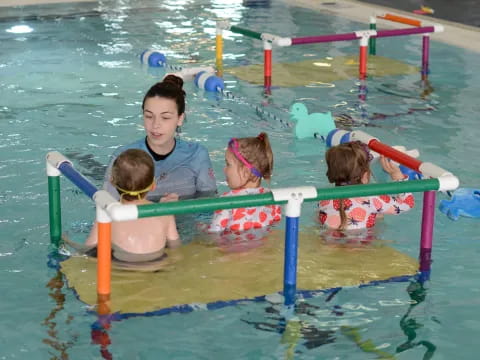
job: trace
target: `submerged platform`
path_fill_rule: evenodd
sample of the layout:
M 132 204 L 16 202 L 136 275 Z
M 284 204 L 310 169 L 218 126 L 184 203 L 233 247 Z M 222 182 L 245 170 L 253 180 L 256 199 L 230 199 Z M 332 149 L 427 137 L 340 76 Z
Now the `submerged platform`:
M 311 59 L 290 63 L 272 63 L 272 86 L 289 87 L 316 85 L 330 83 L 335 81 L 358 78 L 359 66 L 357 55 L 351 56 L 328 57 L 321 59 Z M 419 73 L 420 69 L 418 67 L 407 64 L 401 61 L 376 55 L 368 57 L 367 68 L 367 73 L 369 77 L 378 77 Z M 254 84 L 263 85 L 264 81 L 263 64 L 248 65 L 230 68 L 225 68 L 225 72 L 231 74 L 240 79 Z
M 112 276 L 111 312 L 143 313 L 185 304 L 205 304 L 220 301 L 248 299 L 281 291 L 283 287 L 284 237 L 283 231 L 275 231 L 265 242 L 263 246 L 241 253 L 227 253 L 215 246 L 199 243 L 191 243 L 169 252 L 169 259 L 164 268 L 155 272 L 136 272 L 113 269 Z M 375 281 L 386 280 L 395 277 L 415 274 L 418 268 L 416 260 L 394 249 L 383 242 L 354 246 L 325 244 L 316 233 L 301 233 L 298 255 L 298 280 L 297 289 L 302 290 L 320 290 L 335 287 L 356 286 Z M 76 291 L 81 301 L 92 305 L 96 304 L 96 260 L 83 256 L 75 256 L 61 263 L 61 270 L 66 276 L 69 286 Z

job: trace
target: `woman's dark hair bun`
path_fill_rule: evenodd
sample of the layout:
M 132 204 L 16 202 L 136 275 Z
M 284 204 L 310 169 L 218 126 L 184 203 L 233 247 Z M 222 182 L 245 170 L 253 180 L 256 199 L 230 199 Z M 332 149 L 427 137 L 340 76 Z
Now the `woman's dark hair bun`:
M 162 82 L 167 85 L 171 85 L 179 88 L 182 89 L 184 83 L 182 78 L 172 74 L 169 74 L 164 78 Z

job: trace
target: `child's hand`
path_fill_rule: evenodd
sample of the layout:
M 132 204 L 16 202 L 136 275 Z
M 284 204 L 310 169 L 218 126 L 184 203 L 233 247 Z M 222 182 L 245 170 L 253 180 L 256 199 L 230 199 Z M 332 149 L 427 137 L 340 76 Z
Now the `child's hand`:
M 169 202 L 178 201 L 179 199 L 179 198 L 178 194 L 174 193 L 168 193 L 161 197 L 160 202 Z
M 389 174 L 392 180 L 403 180 L 404 176 L 399 167 L 396 165 L 389 159 L 382 155 L 381 157 L 380 155 L 380 161 L 381 165 L 385 171 Z

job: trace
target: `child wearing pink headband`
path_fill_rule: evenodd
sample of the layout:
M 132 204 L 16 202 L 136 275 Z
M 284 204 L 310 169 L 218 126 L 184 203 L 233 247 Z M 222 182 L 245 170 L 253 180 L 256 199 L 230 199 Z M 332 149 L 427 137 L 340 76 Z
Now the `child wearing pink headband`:
M 227 183 L 231 190 L 221 196 L 231 196 L 267 193 L 269 190 L 261 186 L 262 178 L 269 181 L 273 170 L 273 154 L 267 133 L 260 133 L 257 137 L 237 138 L 230 139 L 225 155 L 225 163 L 224 172 Z M 257 207 L 220 210 L 216 211 L 211 223 L 207 228 L 207 232 L 217 235 L 221 246 L 228 247 L 229 251 L 241 251 L 252 246 L 247 244 L 263 239 L 270 232 L 270 226 L 281 220 L 281 206 L 270 205 Z
M 358 230 L 371 228 L 375 226 L 377 217 L 387 214 L 399 214 L 409 210 L 414 207 L 415 200 L 411 193 L 406 193 L 395 195 L 370 196 L 345 199 L 323 200 L 318 203 L 319 220 L 326 228 L 338 230 Z M 370 162 L 373 158 L 366 145 L 357 141 L 332 146 L 326 153 L 327 175 L 329 182 L 339 186 L 365 184 L 370 183 Z M 398 166 L 381 155 L 380 162 L 383 168 L 390 176 L 393 181 L 401 181 L 409 179 L 400 170 Z

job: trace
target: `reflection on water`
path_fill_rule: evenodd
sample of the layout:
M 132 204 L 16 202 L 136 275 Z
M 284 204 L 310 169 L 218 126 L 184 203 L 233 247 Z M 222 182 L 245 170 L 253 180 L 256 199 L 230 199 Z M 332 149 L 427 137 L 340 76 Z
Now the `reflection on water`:
M 396 352 L 400 353 L 419 346 L 425 347 L 425 352 L 422 359 L 427 360 L 432 358 L 436 349 L 435 345 L 429 341 L 425 340 L 417 340 L 417 330 L 423 327 L 423 324 L 419 323 L 411 313 L 413 309 L 425 300 L 427 293 L 424 283 L 415 281 L 409 284 L 407 291 L 412 302 L 407 311 L 400 321 L 400 326 L 402 330 L 407 337 L 407 341 L 396 347 Z
M 91 327 L 91 336 L 92 344 L 100 345 L 100 354 L 103 359 L 112 360 L 113 356 L 108 347 L 111 345 L 111 340 L 108 332 L 110 331 L 111 327 L 109 317 L 109 315 L 99 315 L 98 319 Z
M 251 325 L 258 330 L 279 334 L 279 343 L 285 346 L 285 359 L 292 359 L 299 354 L 339 340 L 339 334 L 350 340 L 365 353 L 374 354 L 381 359 L 396 359 L 397 354 L 422 347 L 425 349 L 422 360 L 431 360 L 436 350 L 436 346 L 422 335 L 420 330 L 425 327 L 423 322 L 413 314 L 415 308 L 424 302 L 427 296 L 426 282 L 430 275 L 430 249 L 422 249 L 420 253 L 420 272 L 414 279 L 410 281 L 406 290 L 410 301 L 394 299 L 390 301 L 379 301 L 379 303 L 395 306 L 408 303 L 408 308 L 402 316 L 395 311 L 395 317 L 400 317 L 399 326 L 406 339 L 397 336 L 388 343 L 383 342 L 386 335 L 382 332 L 378 332 L 379 324 L 385 317 L 372 316 L 371 312 L 380 310 L 368 306 L 368 300 L 361 300 L 361 303 L 340 303 L 337 298 L 336 304 L 328 305 L 339 293 L 345 291 L 340 287 L 326 290 L 322 297 L 303 292 L 299 293 L 293 313 L 286 311 L 282 304 L 283 298 L 271 296 L 266 298 L 269 304 L 259 316 L 249 312 L 240 319 L 245 323 Z M 379 241 L 371 231 L 365 240 L 365 235 L 359 240 L 359 234 L 340 234 L 334 234 L 333 240 L 325 241 L 327 246 L 342 249 L 347 253 L 349 248 L 373 248 L 377 246 Z M 374 330 L 376 334 L 367 339 L 364 332 Z M 312 304 L 319 299 L 323 299 L 323 303 Z M 307 300 L 313 296 L 317 300 Z
M 47 337 L 42 340 L 42 342 L 50 346 L 58 355 L 52 354 L 51 360 L 55 360 L 60 359 L 64 360 L 69 358 L 67 350 L 75 345 L 78 338 L 78 334 L 70 334 L 70 339 L 66 341 L 60 339 L 57 327 L 57 323 L 55 319 L 60 312 L 64 310 L 65 299 L 65 295 L 62 291 L 64 284 L 64 276 L 58 269 L 54 275 L 45 286 L 50 290 L 49 295 L 54 301 L 55 306 L 54 307 L 42 323 L 47 329 Z M 65 324 L 70 324 L 74 318 L 72 315 L 68 315 Z
M 355 343 L 363 352 L 375 354 L 379 359 L 396 359 L 396 354 L 411 350 L 420 346 L 425 348 L 422 359 L 427 360 L 432 358 L 436 350 L 436 346 L 430 341 L 423 339 L 418 339 L 417 331 L 425 326 L 412 314 L 413 309 L 423 302 L 424 302 L 427 294 L 427 290 L 424 285 L 425 283 L 418 280 L 410 282 L 406 290 L 411 300 L 406 312 L 401 318 L 399 325 L 407 340 L 396 346 L 394 354 L 382 349 L 382 346 L 376 343 L 375 338 L 371 339 L 366 339 L 362 338 L 363 328 L 352 326 L 342 326 L 341 330 L 344 335 Z
M 321 236 L 324 243 L 330 246 L 347 247 L 369 246 L 379 244 L 377 245 L 382 245 L 383 241 L 380 241 L 377 236 L 377 231 L 373 228 L 360 229 L 344 230 L 340 230 L 327 228 L 321 231 Z
M 58 268 L 54 275 L 45 286 L 50 289 L 49 295 L 54 301 L 55 305 L 51 311 L 42 323 L 47 329 L 47 336 L 41 341 L 53 349 L 50 360 L 64 360 L 71 359 L 67 351 L 77 345 L 79 337 L 79 333 L 69 333 L 69 340 L 62 340 L 62 335 L 67 334 L 64 330 L 59 332 L 56 318 L 61 318 L 60 314 L 64 309 L 66 297 L 63 290 L 66 285 L 64 275 L 59 269 L 59 262 L 63 260 L 62 255 L 55 254 L 51 254 L 49 261 L 49 266 Z M 103 359 L 114 359 L 108 348 L 111 342 L 108 332 L 110 329 L 110 315 L 108 312 L 107 302 L 101 302 L 98 306 L 98 319 L 91 326 L 91 338 L 92 344 L 100 345 L 100 353 Z M 68 314 L 65 323 L 66 325 L 70 325 L 74 319 L 74 315 Z
M 336 339 L 334 330 L 326 330 L 320 329 L 313 324 L 297 317 L 300 315 L 315 318 L 317 310 L 322 309 L 318 306 L 309 304 L 305 302 L 298 302 L 295 306 L 295 313 L 296 317 L 288 319 L 285 318 L 279 305 L 272 304 L 266 307 L 267 318 L 263 321 L 254 321 L 246 319 L 240 320 L 252 326 L 258 330 L 281 334 L 280 343 L 286 346 L 286 359 L 294 359 L 295 353 L 301 353 L 301 351 L 296 349 L 297 345 L 302 345 L 308 350 L 316 348 L 326 344 L 333 343 Z

